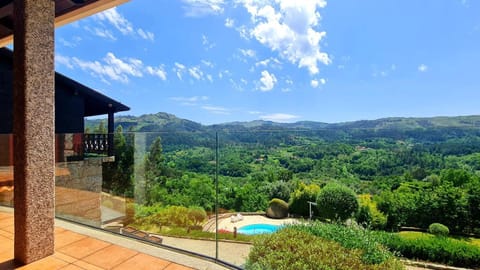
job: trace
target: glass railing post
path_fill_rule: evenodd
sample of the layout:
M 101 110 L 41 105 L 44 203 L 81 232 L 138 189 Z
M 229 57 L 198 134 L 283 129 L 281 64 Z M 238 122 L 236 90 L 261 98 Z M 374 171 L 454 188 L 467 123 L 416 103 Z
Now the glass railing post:
M 218 132 L 216 132 L 215 135 L 215 222 L 216 226 L 215 231 L 215 240 L 216 244 L 215 259 L 218 260 L 218 252 L 219 248 L 218 237 L 218 221 L 219 221 L 218 217 L 219 213 L 218 198 L 219 194 L 218 179 L 219 158 L 218 149 L 219 149 L 218 140 Z
M 134 136 L 134 193 L 135 203 L 140 204 L 146 204 L 146 187 L 145 170 L 145 166 L 144 159 L 147 151 L 146 133 L 135 133 Z

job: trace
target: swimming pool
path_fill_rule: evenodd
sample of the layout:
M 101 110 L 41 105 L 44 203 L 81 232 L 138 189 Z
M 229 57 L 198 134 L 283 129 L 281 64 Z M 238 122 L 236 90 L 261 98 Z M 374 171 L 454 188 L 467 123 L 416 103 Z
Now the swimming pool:
M 262 224 L 250 224 L 252 225 L 248 225 L 240 227 L 237 232 L 241 234 L 251 235 L 267 233 L 272 233 L 276 231 L 281 227 L 280 225 Z

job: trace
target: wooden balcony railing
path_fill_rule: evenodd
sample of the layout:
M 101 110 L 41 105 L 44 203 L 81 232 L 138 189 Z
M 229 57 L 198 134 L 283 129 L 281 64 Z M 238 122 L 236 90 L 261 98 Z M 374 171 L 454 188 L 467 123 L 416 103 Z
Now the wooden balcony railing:
M 93 154 L 91 153 L 98 154 L 109 155 L 109 156 L 113 155 L 113 134 L 84 134 L 84 154 Z

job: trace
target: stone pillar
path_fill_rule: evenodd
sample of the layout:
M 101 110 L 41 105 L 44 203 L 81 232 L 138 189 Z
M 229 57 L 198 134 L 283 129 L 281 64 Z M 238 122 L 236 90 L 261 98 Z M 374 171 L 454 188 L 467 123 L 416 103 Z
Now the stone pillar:
M 15 223 L 14 250 L 15 260 L 21 263 L 27 264 L 50 255 L 54 253 L 54 211 L 55 169 L 54 158 L 55 154 L 54 131 L 54 34 L 55 4 L 53 0 L 14 0 L 14 111 L 14 123 L 13 127 L 15 151 L 14 158 L 14 219 Z

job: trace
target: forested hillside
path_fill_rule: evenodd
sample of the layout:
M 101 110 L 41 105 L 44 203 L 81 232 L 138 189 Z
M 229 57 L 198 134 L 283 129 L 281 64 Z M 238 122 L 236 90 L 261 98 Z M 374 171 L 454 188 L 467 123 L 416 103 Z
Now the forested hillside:
M 223 209 L 235 211 L 262 211 L 266 209 L 270 200 L 277 198 L 289 202 L 291 215 L 309 216 L 307 201 L 315 201 L 320 190 L 328 183 L 333 182 L 350 187 L 359 197 L 361 206 L 357 219 L 379 229 L 395 230 L 402 226 L 428 227 L 433 221 L 447 225 L 454 232 L 477 232 L 480 228 L 480 116 L 421 118 L 394 118 L 333 124 L 302 122 L 287 124 L 259 121 L 205 126 L 164 113 L 137 117 L 118 117 L 117 122 L 117 133 L 115 137 L 117 162 L 112 164 L 104 187 L 120 194 L 134 195 L 134 182 L 140 178 L 145 180 L 145 204 L 150 205 L 201 207 L 208 211 L 213 211 L 215 198 L 214 178 L 217 168 L 219 179 L 219 203 Z M 144 163 L 145 173 L 140 176 L 133 173 L 133 153 L 138 147 L 146 149 L 145 158 L 135 158 L 136 162 Z M 122 131 L 146 132 L 141 145 L 133 138 L 139 134 Z M 92 133 L 98 129 L 99 119 L 86 125 Z

